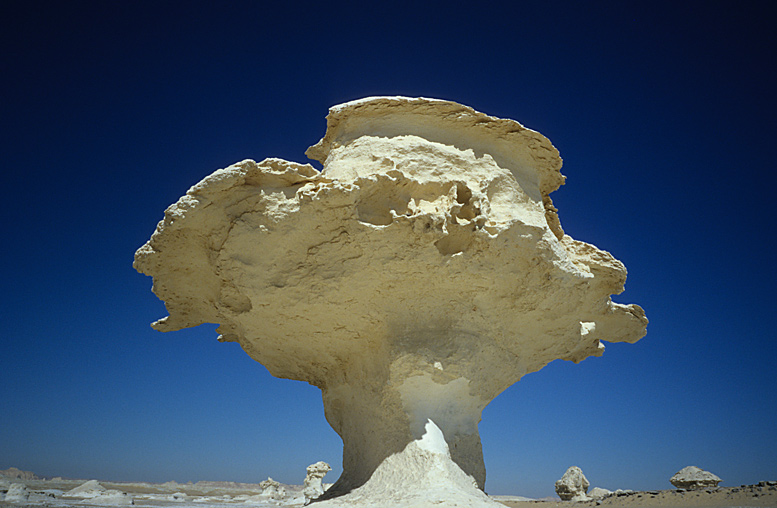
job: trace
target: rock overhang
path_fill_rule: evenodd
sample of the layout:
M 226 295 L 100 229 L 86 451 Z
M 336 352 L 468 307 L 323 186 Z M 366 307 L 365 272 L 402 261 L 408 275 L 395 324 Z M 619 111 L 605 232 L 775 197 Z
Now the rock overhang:
M 453 446 L 453 460 L 482 484 L 485 476 L 477 429 L 481 410 L 499 393 L 525 375 L 558 358 L 574 361 L 603 354 L 601 340 L 634 342 L 644 335 L 647 321 L 639 306 L 612 303 L 610 295 L 622 292 L 626 268 L 610 254 L 564 234 L 548 194 L 563 184 L 558 153 L 545 137 L 511 120 L 496 119 L 449 101 L 378 96 L 331 108 L 325 137 L 306 152 L 324 163 L 324 169 L 278 159 L 246 160 L 207 176 L 168 210 L 150 241 L 137 252 L 135 268 L 154 277 L 154 292 L 166 303 L 170 316 L 154 324 L 158 330 L 173 330 L 206 322 L 220 323 L 221 339 L 239 342 L 245 351 L 276 376 L 306 381 L 322 388 L 327 416 L 345 444 L 343 485 L 352 487 L 367 481 L 364 472 L 374 470 L 385 455 L 402 449 L 431 418 Z M 425 406 L 422 398 L 435 392 L 439 403 Z M 382 432 L 387 436 L 380 442 L 371 441 Z M 364 434 L 370 425 L 382 430 Z

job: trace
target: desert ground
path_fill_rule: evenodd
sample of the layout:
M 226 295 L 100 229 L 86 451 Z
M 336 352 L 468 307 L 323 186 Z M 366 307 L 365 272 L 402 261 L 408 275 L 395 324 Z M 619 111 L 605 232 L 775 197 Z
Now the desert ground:
M 599 500 L 580 502 L 540 500 L 530 501 L 512 501 L 496 496 L 496 500 L 511 508 L 579 508 L 600 506 L 613 508 L 644 507 L 677 508 L 689 507 L 708 508 L 757 507 L 777 507 L 777 482 L 761 482 L 754 485 L 744 485 L 737 487 L 722 487 L 697 491 L 664 490 L 650 491 L 637 491 L 612 495 Z
M 103 507 L 127 506 L 220 508 L 240 506 L 245 508 L 286 507 L 303 506 L 305 501 L 301 485 L 281 485 L 285 492 L 281 499 L 277 499 L 264 495 L 261 485 L 229 482 L 165 483 L 123 483 L 99 481 L 99 490 L 93 497 L 81 498 L 67 495 L 68 491 L 83 485 L 87 480 L 0 477 L 0 508 L 47 507 L 57 508 L 98 506 Z M 777 481 L 762 482 L 734 487 L 722 487 L 697 491 L 663 490 L 636 492 L 619 492 L 598 500 L 575 502 L 545 499 L 531 500 L 517 496 L 491 496 L 497 501 L 510 508 L 531 508 L 646 507 L 677 508 L 686 507 L 725 508 L 744 507 L 777 507 Z M 17 493 L 24 484 L 23 496 L 8 496 L 13 484 Z

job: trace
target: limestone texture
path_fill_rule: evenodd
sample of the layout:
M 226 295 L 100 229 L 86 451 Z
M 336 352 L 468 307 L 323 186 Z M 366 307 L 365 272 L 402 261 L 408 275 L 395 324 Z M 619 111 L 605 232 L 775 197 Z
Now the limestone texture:
M 331 470 L 331 466 L 325 462 L 320 461 L 310 465 L 306 469 L 306 476 L 303 483 L 303 493 L 306 502 L 319 498 L 325 491 L 322 481 L 325 475 Z
M 717 487 L 718 483 L 722 481 L 719 477 L 712 473 L 701 469 L 695 466 L 688 466 L 675 473 L 670 480 L 670 483 L 678 489 L 695 490 L 713 487 Z
M 87 504 L 108 505 L 130 505 L 134 504 L 133 498 L 126 493 L 118 490 L 111 489 L 107 489 L 96 480 L 89 480 L 81 485 L 70 490 L 61 495 L 65 498 L 78 498 L 91 501 Z
M 3 500 L 10 503 L 19 503 L 26 502 L 30 497 L 30 493 L 25 484 L 21 483 L 12 483 L 9 487 L 7 492 Z
M 608 496 L 613 494 L 613 492 L 607 489 L 602 488 L 598 487 L 594 487 L 589 491 L 586 494 L 589 498 L 594 499 L 601 499 Z
M 611 295 L 623 292 L 627 269 L 613 255 L 565 235 L 550 196 L 564 181 L 559 154 L 548 139 L 512 120 L 491 117 L 454 102 L 423 98 L 369 97 L 330 108 L 325 136 L 305 153 L 323 164 L 323 169 L 275 158 L 243 161 L 210 174 L 167 209 L 152 238 L 136 252 L 134 268 L 153 277 L 153 292 L 165 302 L 169 315 L 152 324 L 159 331 L 172 331 L 205 323 L 219 323 L 220 341 L 234 341 L 275 376 L 309 382 L 322 390 L 326 418 L 343 440 L 343 474 L 323 497 L 338 497 L 363 486 L 381 470 L 381 481 L 403 483 L 402 490 L 432 491 L 403 472 L 387 473 L 391 458 L 412 455 L 421 462 L 432 459 L 416 444 L 423 441 L 430 420 L 444 437 L 451 463 L 483 490 L 486 477 L 478 426 L 483 408 L 504 389 L 557 358 L 577 362 L 603 353 L 602 340 L 634 342 L 644 336 L 647 322 L 641 307 L 611 302 Z
M 590 499 L 587 493 L 589 486 L 589 482 L 579 467 L 571 466 L 555 484 L 555 490 L 557 494 L 562 500 L 569 501 L 585 501 Z
M 104 487 L 96 480 L 90 480 L 68 491 L 63 494 L 64 497 L 87 498 L 94 498 L 105 494 L 108 490 Z
M 262 490 L 261 496 L 264 497 L 274 499 L 282 499 L 286 496 L 286 492 L 285 488 L 278 482 L 269 477 L 268 479 L 261 482 L 259 485 Z

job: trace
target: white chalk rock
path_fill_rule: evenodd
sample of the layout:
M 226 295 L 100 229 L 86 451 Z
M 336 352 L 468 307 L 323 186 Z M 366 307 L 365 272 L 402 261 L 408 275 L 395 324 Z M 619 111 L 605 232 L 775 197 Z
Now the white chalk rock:
M 91 498 L 103 495 L 108 490 L 100 484 L 97 480 L 90 480 L 64 493 L 62 497 L 87 498 Z
M 78 498 L 82 499 L 82 504 L 117 505 L 129 505 L 134 504 L 134 500 L 129 494 L 116 490 L 109 490 L 104 487 L 96 480 L 90 480 L 75 488 L 64 493 L 61 497 L 70 498 Z
M 99 495 L 82 501 L 81 504 L 86 504 L 104 506 L 108 505 L 113 506 L 117 506 L 134 505 L 134 498 L 127 493 L 116 490 L 107 490 Z
M 12 483 L 9 487 L 4 499 L 5 502 L 14 503 L 20 503 L 28 501 L 30 497 L 30 493 L 25 484 L 19 483 Z
M 268 479 L 263 481 L 258 484 L 262 490 L 261 496 L 265 498 L 280 500 L 286 497 L 286 492 L 285 488 L 278 482 L 269 477 Z
M 303 492 L 306 502 L 308 502 L 321 496 L 325 491 L 322 484 L 322 479 L 331 469 L 330 465 L 322 461 L 320 461 L 311 465 L 306 468 L 306 476 L 303 485 Z
M 579 467 L 571 466 L 555 484 L 555 490 L 557 494 L 562 500 L 569 501 L 583 501 L 591 499 L 586 494 L 589 487 L 589 482 Z
M 610 295 L 622 292 L 627 269 L 609 253 L 565 235 L 549 195 L 564 182 L 559 154 L 547 138 L 511 120 L 498 119 L 453 102 L 422 98 L 372 97 L 331 108 L 324 138 L 306 153 L 323 163 L 323 170 L 285 160 L 243 161 L 206 177 L 169 208 L 150 240 L 136 252 L 135 268 L 154 278 L 153 290 L 165 303 L 170 315 L 153 324 L 156 330 L 171 331 L 206 323 L 219 323 L 220 340 L 237 342 L 275 376 L 306 381 L 322 389 L 326 418 L 343 440 L 343 473 L 326 496 L 345 494 L 366 484 L 382 464 L 422 437 L 429 419 L 441 430 L 454 463 L 483 489 L 486 474 L 478 428 L 482 410 L 493 398 L 524 376 L 559 358 L 577 362 L 603 353 L 601 340 L 634 342 L 644 335 L 647 321 L 641 307 L 611 302 Z
M 432 506 L 464 506 L 472 508 L 497 508 L 505 506 L 491 499 L 477 487 L 476 479 L 464 472 L 452 459 L 448 445 L 442 432 L 433 421 L 428 420 L 423 435 L 410 443 L 402 451 L 391 456 L 382 462 L 370 479 L 363 485 L 355 489 L 349 495 L 315 503 L 316 508 L 340 508 L 362 506 L 380 506 L 400 508 L 424 508 Z
M 594 487 L 589 491 L 587 492 L 587 496 L 592 499 L 601 499 L 610 495 L 614 493 L 607 489 L 602 488 L 598 487 Z
M 673 475 L 669 482 L 678 489 L 694 490 L 715 487 L 722 481 L 719 477 L 712 473 L 701 469 L 695 466 L 687 466 Z

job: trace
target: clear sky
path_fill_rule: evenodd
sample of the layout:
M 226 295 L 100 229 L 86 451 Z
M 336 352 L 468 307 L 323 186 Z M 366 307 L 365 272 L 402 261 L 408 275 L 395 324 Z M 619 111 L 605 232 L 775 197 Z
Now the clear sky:
M 775 16 L 771 2 L 400 2 L 345 5 L 329 2 L 196 2 L 104 1 L 40 2 L 6 0 L 0 4 L 0 111 L 4 289 L 0 303 L 4 327 L 0 357 L 0 469 L 15 466 L 42 475 L 134 481 L 209 480 L 302 482 L 306 465 L 322 459 L 334 466 L 326 481 L 335 481 L 341 470 L 341 442 L 325 421 L 319 390 L 304 383 L 276 379 L 233 344 L 218 344 L 212 325 L 163 335 L 148 326 L 167 312 L 150 290 L 151 280 L 131 269 L 134 251 L 148 239 L 167 206 L 208 173 L 242 159 L 276 157 L 307 163 L 303 152 L 323 135 L 329 106 L 371 95 L 423 96 L 454 100 L 491 115 L 515 119 L 549 137 L 562 154 L 567 184 L 552 195 L 567 234 L 614 253 L 630 270 L 625 292 L 614 300 L 643 305 L 650 320 L 647 336 L 637 344 L 609 344 L 604 356 L 575 364 L 557 361 L 513 386 L 486 408 L 480 427 L 491 493 L 547 496 L 568 466 L 580 466 L 594 487 L 642 489 L 672 488 L 667 479 L 687 464 L 716 472 L 726 486 L 777 479 L 777 334 L 775 330 L 775 146 L 777 137 Z

